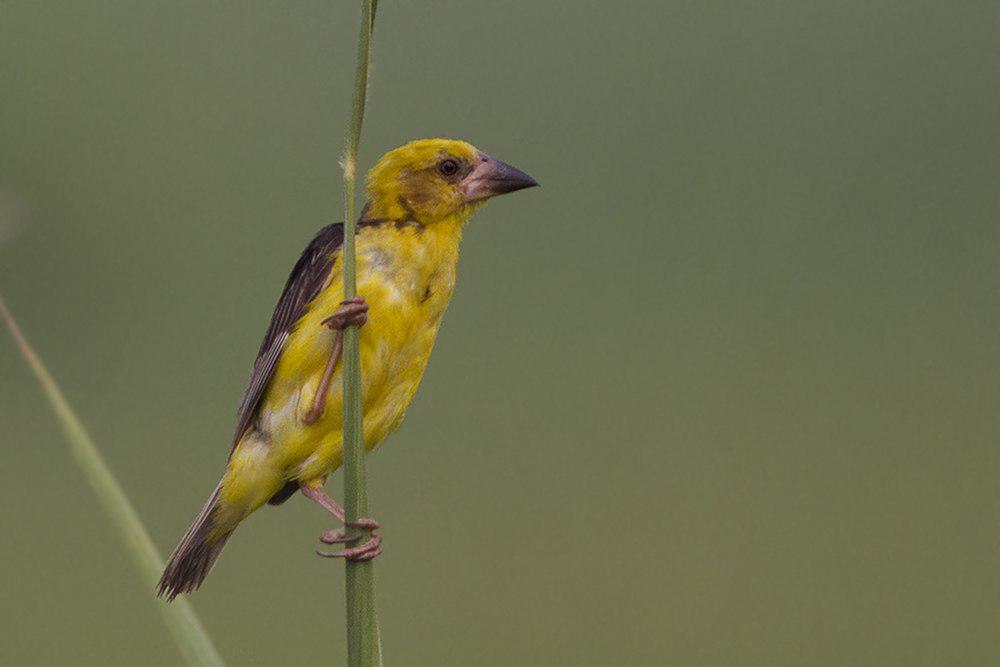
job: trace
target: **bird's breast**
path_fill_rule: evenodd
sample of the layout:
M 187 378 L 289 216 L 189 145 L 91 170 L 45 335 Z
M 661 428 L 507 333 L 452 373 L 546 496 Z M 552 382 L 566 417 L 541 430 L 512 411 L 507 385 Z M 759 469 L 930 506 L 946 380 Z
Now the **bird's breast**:
M 364 229 L 357 237 L 357 291 L 369 304 L 368 320 L 359 333 L 365 444 L 371 449 L 399 426 L 423 375 L 444 313 L 454 290 L 457 260 L 457 236 L 440 239 L 390 227 L 386 229 Z M 335 335 L 322 322 L 337 310 L 343 298 L 342 256 L 337 253 L 328 282 L 310 304 L 305 314 L 296 324 L 284 346 L 278 366 L 261 407 L 257 428 L 270 443 L 267 450 L 271 462 L 293 478 L 310 479 L 326 476 L 340 464 L 343 405 L 341 363 L 332 378 L 325 408 L 320 419 L 306 426 L 303 419 L 314 398 L 334 346 Z
M 359 242 L 358 293 L 366 298 L 370 308 L 368 320 L 360 335 L 367 440 L 374 446 L 399 425 L 422 377 L 442 319 L 454 289 L 457 255 L 451 256 L 440 248 L 428 247 L 418 235 L 400 234 L 401 238 L 375 235 L 369 243 Z

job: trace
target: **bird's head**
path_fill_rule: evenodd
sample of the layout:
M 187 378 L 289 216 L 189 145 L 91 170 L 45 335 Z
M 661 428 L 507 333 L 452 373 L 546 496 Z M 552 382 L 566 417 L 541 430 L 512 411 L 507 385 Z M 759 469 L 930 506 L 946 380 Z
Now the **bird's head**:
M 426 139 L 413 141 L 385 154 L 367 175 L 368 208 L 365 215 L 372 218 L 411 219 L 424 224 L 431 224 L 449 218 L 463 221 L 490 197 L 538 185 L 534 179 L 517 169 L 480 151 L 467 142 L 447 139 Z

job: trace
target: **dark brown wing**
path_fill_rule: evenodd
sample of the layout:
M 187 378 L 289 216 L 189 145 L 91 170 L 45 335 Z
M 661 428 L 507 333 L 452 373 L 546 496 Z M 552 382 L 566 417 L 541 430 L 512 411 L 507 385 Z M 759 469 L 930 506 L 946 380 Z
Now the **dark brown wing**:
M 237 424 L 230 455 L 256 416 L 259 405 L 275 369 L 284 345 L 294 325 L 305 313 L 308 305 L 322 289 L 327 280 L 337 252 L 342 247 L 344 231 L 342 222 L 325 226 L 308 245 L 293 268 L 273 313 L 271 321 L 252 368 L 250 378 L 239 410 Z

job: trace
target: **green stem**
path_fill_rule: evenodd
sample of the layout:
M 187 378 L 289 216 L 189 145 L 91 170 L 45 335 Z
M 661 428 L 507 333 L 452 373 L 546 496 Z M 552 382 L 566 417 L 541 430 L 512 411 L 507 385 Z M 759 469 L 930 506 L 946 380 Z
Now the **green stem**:
M 86 476 L 94 492 L 124 541 L 128 551 L 143 580 L 151 590 L 159 579 L 164 563 L 137 513 L 101 456 L 94 443 L 58 386 L 24 336 L 0 296 L 0 313 L 16 342 L 21 353 L 41 385 L 69 441 L 71 453 Z M 187 600 L 181 599 L 171 604 L 156 604 L 187 663 L 194 666 L 211 667 L 225 665 L 197 616 Z
M 344 333 L 343 362 L 344 392 L 344 418 L 343 439 L 344 461 L 344 506 L 349 523 L 368 514 L 361 400 L 361 376 L 358 326 L 349 326 Z M 344 159 L 345 221 L 343 255 L 345 300 L 356 295 L 355 231 L 356 227 L 355 195 L 356 161 L 364 115 L 372 37 L 377 0 L 363 0 L 352 109 Z M 349 667 L 369 667 L 381 665 L 381 648 L 375 605 L 373 562 L 348 562 L 346 566 L 346 618 Z M 360 540 L 369 539 L 368 531 L 349 528 Z

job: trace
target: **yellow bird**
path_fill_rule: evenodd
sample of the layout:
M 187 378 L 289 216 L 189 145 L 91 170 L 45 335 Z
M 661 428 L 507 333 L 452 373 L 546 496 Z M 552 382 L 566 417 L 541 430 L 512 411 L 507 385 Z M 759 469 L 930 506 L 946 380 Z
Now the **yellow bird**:
M 265 503 L 281 504 L 299 490 L 344 522 L 344 510 L 322 490 L 326 478 L 342 464 L 342 381 L 340 375 L 341 330 L 349 324 L 363 325 L 360 336 L 365 447 L 371 450 L 399 426 L 420 381 L 455 284 L 460 241 L 465 222 L 490 197 L 538 185 L 533 178 L 462 141 L 431 139 L 414 141 L 385 154 L 367 175 L 367 203 L 357 224 L 357 298 L 343 302 L 342 260 L 343 224 L 325 226 L 304 251 L 288 278 L 257 356 L 241 406 L 226 473 L 171 556 L 159 583 L 158 594 L 170 600 L 200 586 L 238 524 Z M 381 540 L 375 532 L 369 541 L 333 554 L 353 560 L 369 560 L 381 552 Z M 327 543 L 345 542 L 343 529 L 327 531 L 319 538 Z M 353 525 L 374 529 L 378 523 L 366 517 Z

